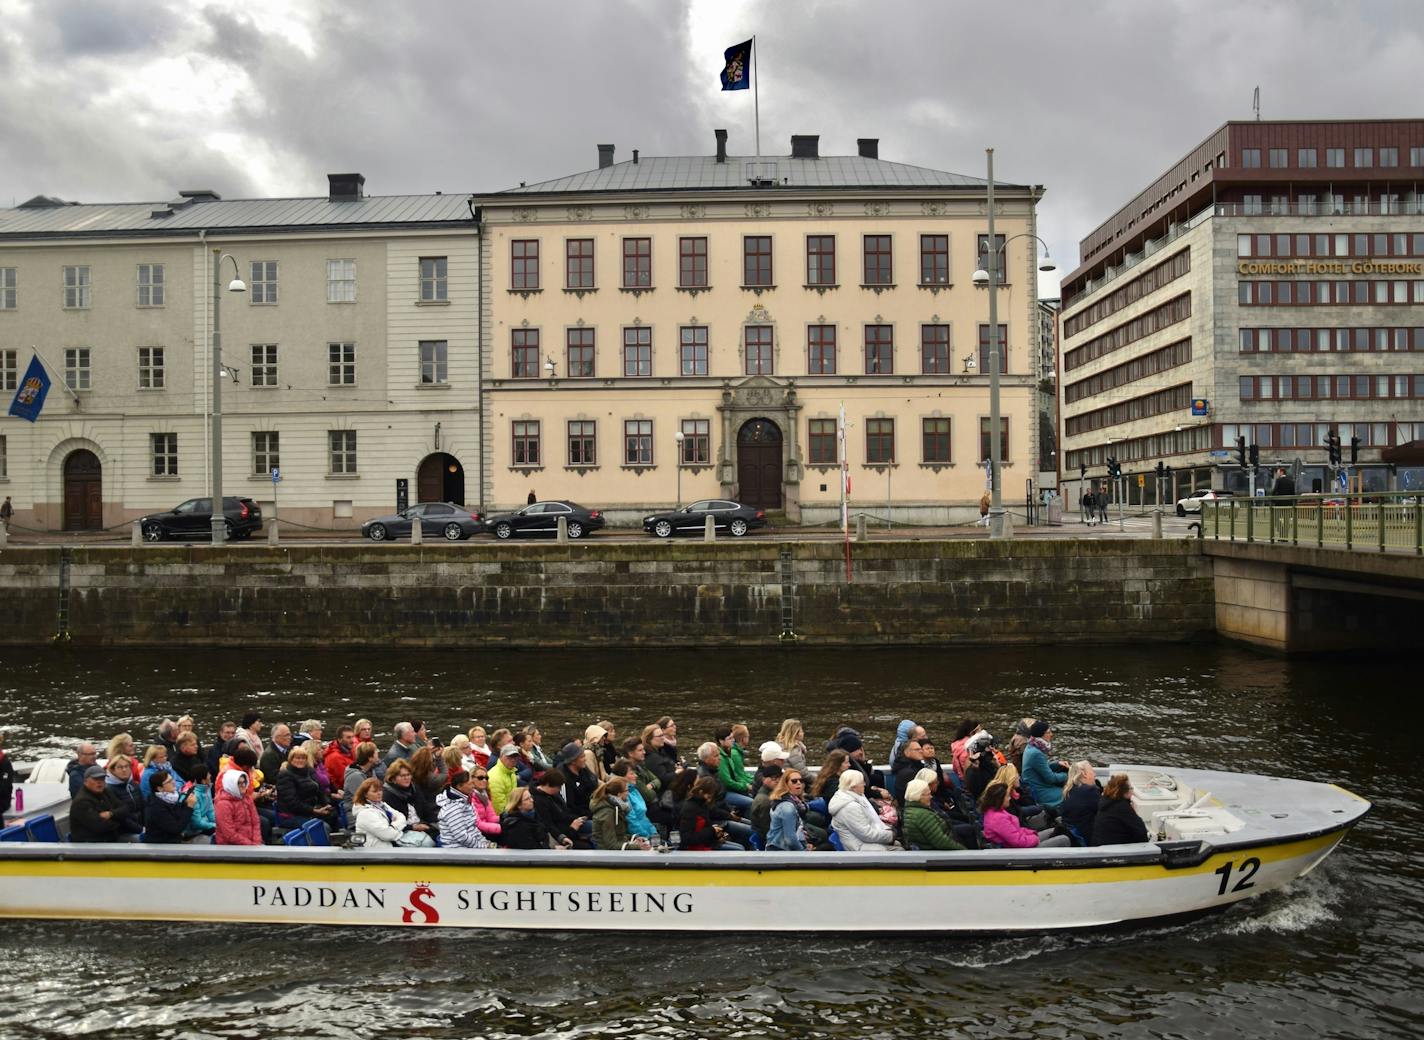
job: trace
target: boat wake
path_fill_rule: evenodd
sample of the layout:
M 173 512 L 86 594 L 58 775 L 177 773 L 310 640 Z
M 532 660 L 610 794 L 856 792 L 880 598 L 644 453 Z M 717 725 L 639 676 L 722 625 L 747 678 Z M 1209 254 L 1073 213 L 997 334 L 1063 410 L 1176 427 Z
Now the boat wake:
M 1322 868 L 1253 903 L 1249 914 L 1224 922 L 1221 933 L 1229 935 L 1253 935 L 1267 933 L 1285 934 L 1302 932 L 1342 919 L 1337 907 L 1345 898 L 1344 890 Z

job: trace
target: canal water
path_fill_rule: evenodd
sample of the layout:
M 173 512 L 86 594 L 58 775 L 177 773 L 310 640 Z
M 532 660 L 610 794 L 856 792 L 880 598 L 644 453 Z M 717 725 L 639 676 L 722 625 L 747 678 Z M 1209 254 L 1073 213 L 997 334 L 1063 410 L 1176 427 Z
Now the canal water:
M 6 922 L 0 932 L 0 1037 L 22 1037 L 460 1037 L 924 1037 L 1419 1037 L 1424 1006 L 1424 836 L 1419 677 L 1407 659 L 1286 662 L 1216 646 L 873 651 L 513 652 L 73 652 L 0 654 L 0 724 L 20 762 L 129 729 L 143 742 L 164 715 L 193 714 L 205 739 L 216 722 L 254 706 L 274 720 L 323 719 L 328 726 L 366 715 L 385 728 L 398 717 L 422 716 L 435 734 L 537 720 L 550 744 L 600 718 L 613 719 L 621 736 L 667 712 L 677 718 L 688 751 L 719 722 L 745 721 L 758 744 L 788 715 L 802 719 L 814 744 L 845 720 L 863 731 L 872 757 L 884 756 L 898 720 L 913 717 L 942 738 L 967 714 L 1006 738 L 1010 721 L 1027 714 L 1052 720 L 1064 755 L 1269 773 L 1338 782 L 1374 801 L 1376 810 L 1319 870 L 1287 890 L 1192 924 L 1103 934 L 948 941 L 823 935 L 525 934 L 199 924 Z M 823 919 L 833 923 L 844 908 L 826 904 Z

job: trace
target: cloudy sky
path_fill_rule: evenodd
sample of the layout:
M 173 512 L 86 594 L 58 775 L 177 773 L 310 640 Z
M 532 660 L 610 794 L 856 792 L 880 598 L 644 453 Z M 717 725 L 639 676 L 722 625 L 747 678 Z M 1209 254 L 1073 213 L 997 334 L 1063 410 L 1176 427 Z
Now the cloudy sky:
M 237 0 L 0 0 L 0 71 L 8 90 L 0 115 L 0 205 L 43 193 L 86 202 L 166 200 L 180 188 L 212 187 L 227 197 L 325 194 L 327 172 L 362 171 L 370 194 L 487 191 L 594 167 L 597 142 L 616 142 L 619 154 L 709 154 L 714 126 L 729 128 L 733 153 L 753 151 L 751 97 L 717 90 L 722 48 L 757 34 L 763 151 L 787 153 L 791 133 L 820 133 L 822 154 L 854 154 L 856 137 L 879 137 L 882 158 L 983 176 L 985 146 L 994 146 L 999 178 L 1047 186 L 1040 222 L 1064 274 L 1077 264 L 1077 240 L 1223 121 L 1251 118 L 1252 89 L 1260 85 L 1265 118 L 1417 117 L 1424 113 L 1424 4 L 1419 0 L 1017 0 L 690 0 Z

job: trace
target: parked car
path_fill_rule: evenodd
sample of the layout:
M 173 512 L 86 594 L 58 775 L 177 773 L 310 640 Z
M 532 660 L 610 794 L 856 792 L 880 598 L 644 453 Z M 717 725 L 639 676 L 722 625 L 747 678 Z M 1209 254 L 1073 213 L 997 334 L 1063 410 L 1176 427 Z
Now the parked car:
M 504 540 L 520 534 L 547 535 L 556 535 L 558 517 L 565 517 L 567 536 L 572 539 L 581 538 L 587 533 L 603 527 L 605 520 L 600 512 L 567 500 L 551 500 L 532 503 L 515 512 L 488 517 L 485 522 L 487 529 L 499 539 Z
M 370 519 L 363 523 L 361 530 L 363 536 L 375 542 L 397 539 L 409 539 L 414 522 L 419 519 L 423 535 L 432 537 L 441 536 L 450 541 L 458 541 L 487 530 L 481 514 L 458 504 L 448 502 L 416 503 L 397 514 Z
M 206 538 L 211 536 L 212 498 L 189 499 L 168 511 L 139 517 L 140 532 L 146 541 L 155 542 L 170 538 Z M 250 498 L 224 496 L 223 500 L 226 531 L 228 540 L 244 539 L 262 528 L 262 516 L 258 504 Z
M 1202 513 L 1202 502 L 1219 500 L 1232 497 L 1232 493 L 1224 490 L 1201 489 L 1194 492 L 1189 496 L 1178 500 L 1176 504 L 1176 515 L 1185 516 L 1189 513 Z
M 767 522 L 764 511 L 729 500 L 702 500 L 671 512 L 652 514 L 643 519 L 644 530 L 660 538 L 668 538 L 677 533 L 686 531 L 701 532 L 705 530 L 706 518 L 712 517 L 715 529 L 741 538 L 749 530 L 765 526 Z

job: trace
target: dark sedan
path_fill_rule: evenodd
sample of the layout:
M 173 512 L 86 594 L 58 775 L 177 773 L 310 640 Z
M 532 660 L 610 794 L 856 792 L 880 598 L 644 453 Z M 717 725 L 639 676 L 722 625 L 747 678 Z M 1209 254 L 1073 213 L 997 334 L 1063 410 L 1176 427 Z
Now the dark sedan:
M 679 532 L 699 533 L 705 530 L 706 518 L 711 517 L 717 531 L 740 537 L 752 529 L 763 527 L 767 522 L 764 511 L 729 500 L 701 500 L 673 512 L 653 514 L 644 518 L 643 525 L 645 530 L 660 538 L 667 538 Z
M 362 524 L 361 535 L 377 542 L 395 539 L 408 539 L 417 518 L 420 523 L 423 536 L 442 537 L 450 541 L 458 541 L 483 532 L 486 526 L 481 514 L 458 504 L 446 502 L 418 503 L 397 514 L 370 519 Z
M 144 516 L 139 519 L 140 530 L 145 541 L 156 542 L 171 538 L 207 538 L 211 537 L 212 498 L 189 499 L 168 511 Z M 224 496 L 225 535 L 229 540 L 246 538 L 262 528 L 262 514 L 256 502 L 248 498 Z
M 568 538 L 577 539 L 604 526 L 604 518 L 598 510 L 592 510 L 573 502 L 562 500 L 553 500 L 532 503 L 513 513 L 492 516 L 486 520 L 487 529 L 501 540 L 524 534 L 555 536 L 559 517 L 565 517 Z

